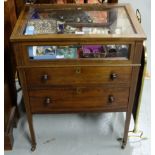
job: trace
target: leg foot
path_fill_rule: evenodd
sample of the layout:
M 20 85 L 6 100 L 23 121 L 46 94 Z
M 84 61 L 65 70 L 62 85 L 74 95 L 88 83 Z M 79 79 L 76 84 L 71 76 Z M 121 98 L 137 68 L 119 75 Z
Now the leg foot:
M 123 139 L 121 148 L 124 149 L 125 149 L 126 145 L 126 143 Z
M 36 147 L 36 144 L 33 144 L 31 148 L 32 153 L 34 150 L 35 152 Z

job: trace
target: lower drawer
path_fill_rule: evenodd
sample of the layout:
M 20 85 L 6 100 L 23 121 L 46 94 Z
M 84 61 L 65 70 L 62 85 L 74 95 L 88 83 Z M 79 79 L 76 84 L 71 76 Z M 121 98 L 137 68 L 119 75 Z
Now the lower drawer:
M 33 90 L 29 92 L 31 111 L 34 113 L 46 113 L 57 111 L 64 111 L 71 110 L 75 111 L 79 109 L 85 109 L 83 110 L 96 108 L 107 109 L 111 109 L 127 108 L 129 95 L 129 88 L 116 88 L 110 89 L 112 88 L 92 87 L 78 87 L 76 88 L 55 88 L 47 90 Z

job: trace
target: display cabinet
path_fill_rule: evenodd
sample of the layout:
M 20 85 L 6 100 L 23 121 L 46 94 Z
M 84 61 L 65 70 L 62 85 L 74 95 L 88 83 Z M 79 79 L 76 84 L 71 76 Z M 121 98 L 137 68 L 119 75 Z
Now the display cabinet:
M 141 59 L 143 44 L 146 37 L 136 17 L 134 12 L 129 4 L 91 4 L 81 5 L 69 4 L 67 5 L 26 5 L 21 14 L 14 29 L 11 38 L 14 48 L 14 54 L 16 58 L 17 67 L 23 91 L 24 101 L 25 104 L 32 142 L 32 150 L 34 150 L 36 145 L 35 135 L 33 127 L 32 114 L 58 113 L 91 112 L 126 112 L 126 119 L 122 144 L 123 149 L 127 142 L 128 132 L 132 109 L 136 91 L 138 75 L 141 64 Z

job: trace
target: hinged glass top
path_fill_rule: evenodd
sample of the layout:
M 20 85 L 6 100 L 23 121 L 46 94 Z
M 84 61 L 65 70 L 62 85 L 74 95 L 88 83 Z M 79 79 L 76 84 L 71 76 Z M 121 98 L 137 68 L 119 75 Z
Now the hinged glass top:
M 115 7 L 111 8 L 95 7 L 88 8 L 76 7 L 71 7 L 55 9 L 49 8 L 40 9 L 31 7 L 33 8 L 30 8 L 28 18 L 24 32 L 25 35 L 44 34 L 81 34 L 79 35 L 86 34 L 116 34 L 120 35 L 127 34 L 134 34 L 135 32 L 130 21 L 130 20 L 124 7 Z

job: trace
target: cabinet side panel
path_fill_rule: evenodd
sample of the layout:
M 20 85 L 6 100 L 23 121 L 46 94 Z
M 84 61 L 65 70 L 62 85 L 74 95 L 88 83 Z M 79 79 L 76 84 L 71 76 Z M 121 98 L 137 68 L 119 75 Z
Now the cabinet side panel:
M 136 42 L 135 47 L 134 56 L 133 63 L 138 64 L 142 63 L 141 62 L 141 58 L 143 49 L 143 42 Z

